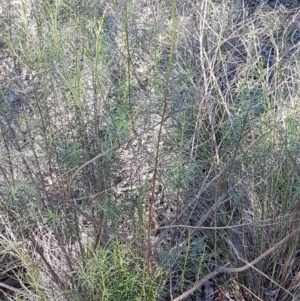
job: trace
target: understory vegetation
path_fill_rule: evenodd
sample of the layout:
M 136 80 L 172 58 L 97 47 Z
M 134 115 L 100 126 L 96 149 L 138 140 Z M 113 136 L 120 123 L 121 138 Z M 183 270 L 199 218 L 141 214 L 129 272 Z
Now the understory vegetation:
M 149 301 L 153 300 L 240 301 L 295 301 L 300 299 L 300 121 L 300 15 L 298 1 L 192 0 L 112 0 L 1 0 L 0 5 L 0 262 L 0 300 Z

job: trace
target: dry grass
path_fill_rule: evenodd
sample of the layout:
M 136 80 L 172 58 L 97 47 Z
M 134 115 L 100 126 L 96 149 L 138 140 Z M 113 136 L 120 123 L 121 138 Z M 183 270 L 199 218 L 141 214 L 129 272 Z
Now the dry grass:
M 0 283 L 10 283 L 15 293 L 4 291 L 7 299 L 70 300 L 206 300 L 272 300 L 297 300 L 299 293 L 298 231 L 299 209 L 299 66 L 300 16 L 297 8 L 287 1 L 276 7 L 263 1 L 259 5 L 249 1 L 139 1 L 48 1 L 4 1 L 0 3 L 1 22 L 0 112 L 1 145 L 0 186 L 1 225 L 0 240 L 1 262 Z M 116 283 L 107 282 L 107 278 L 114 275 L 119 279 Z

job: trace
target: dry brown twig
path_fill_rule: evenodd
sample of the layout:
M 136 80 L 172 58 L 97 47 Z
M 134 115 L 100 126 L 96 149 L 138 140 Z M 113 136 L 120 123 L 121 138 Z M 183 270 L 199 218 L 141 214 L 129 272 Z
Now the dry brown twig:
M 20 289 L 18 289 L 9 285 L 0 282 L 0 287 L 2 287 L 11 291 L 21 296 L 28 298 L 30 300 L 39 300 L 39 298 L 35 295 L 32 293 L 28 293 Z
M 205 276 L 190 289 L 171 301 L 179 301 L 183 300 L 192 294 L 204 284 L 204 283 L 220 273 L 237 273 L 242 272 L 250 268 L 252 268 L 260 261 L 280 247 L 285 243 L 289 241 L 291 238 L 300 233 L 300 227 L 298 227 L 273 246 L 249 263 L 248 263 L 241 267 L 236 268 L 232 268 L 224 266 L 219 267 L 214 271 Z

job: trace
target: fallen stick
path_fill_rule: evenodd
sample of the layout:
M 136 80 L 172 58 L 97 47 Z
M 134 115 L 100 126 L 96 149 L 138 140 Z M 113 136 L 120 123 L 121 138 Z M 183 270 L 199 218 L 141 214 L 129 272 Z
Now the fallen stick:
M 193 286 L 193 287 L 171 301 L 179 301 L 183 300 L 192 294 L 204 284 L 204 283 L 220 273 L 238 273 L 246 270 L 252 267 L 267 256 L 273 252 L 285 243 L 289 241 L 291 238 L 300 233 L 300 227 L 298 228 L 297 228 L 291 232 L 276 244 L 263 253 L 255 259 L 249 263 L 241 267 L 236 268 L 232 268 L 224 266 L 219 267 L 214 271 L 210 273 L 203 278 Z

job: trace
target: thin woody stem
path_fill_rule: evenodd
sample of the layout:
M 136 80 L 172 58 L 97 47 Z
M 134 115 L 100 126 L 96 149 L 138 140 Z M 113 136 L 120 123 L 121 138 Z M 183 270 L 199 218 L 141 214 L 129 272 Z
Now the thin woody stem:
M 294 230 L 273 246 L 249 263 L 248 263 L 241 267 L 236 268 L 232 268 L 224 266 L 219 267 L 214 271 L 207 275 L 194 285 L 193 287 L 176 298 L 171 301 L 179 301 L 183 300 L 192 294 L 204 284 L 204 283 L 220 273 L 239 273 L 251 268 L 255 265 L 260 261 L 280 247 L 285 243 L 289 241 L 291 238 L 300 233 L 300 227 Z

